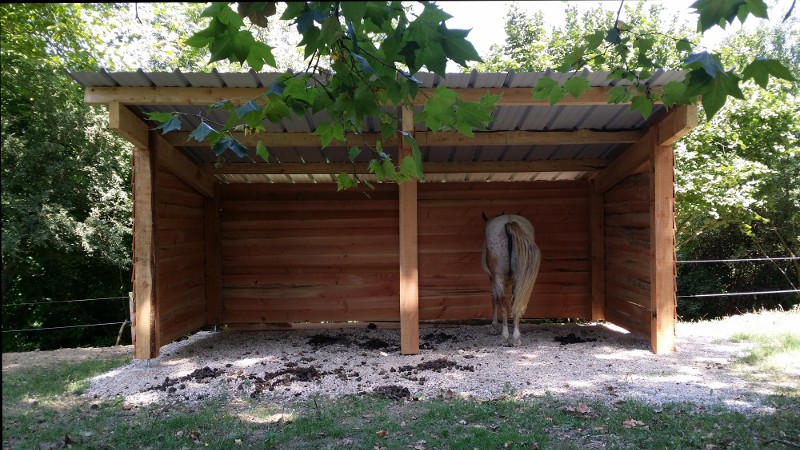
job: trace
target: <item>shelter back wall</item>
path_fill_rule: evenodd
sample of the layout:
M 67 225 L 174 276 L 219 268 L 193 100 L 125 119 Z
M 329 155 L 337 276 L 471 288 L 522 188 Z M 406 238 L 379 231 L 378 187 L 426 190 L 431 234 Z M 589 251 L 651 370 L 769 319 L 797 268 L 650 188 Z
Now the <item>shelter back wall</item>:
M 332 185 L 229 184 L 220 187 L 222 323 L 239 325 L 313 321 L 399 321 L 398 186 L 379 184 L 374 192 L 336 192 Z M 420 305 L 420 320 L 453 320 L 491 317 L 490 284 L 480 265 L 484 224 L 482 214 L 518 213 L 529 218 L 536 229 L 536 240 L 543 254 L 541 269 L 526 316 L 541 318 L 591 318 L 591 298 L 588 182 L 582 181 L 551 181 L 500 183 L 423 183 L 418 185 L 418 218 Z

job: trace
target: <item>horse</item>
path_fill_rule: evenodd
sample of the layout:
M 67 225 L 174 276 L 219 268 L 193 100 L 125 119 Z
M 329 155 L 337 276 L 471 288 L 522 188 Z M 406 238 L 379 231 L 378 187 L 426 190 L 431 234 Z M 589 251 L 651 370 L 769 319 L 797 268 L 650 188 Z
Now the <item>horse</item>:
M 484 272 L 489 276 L 492 287 L 492 301 L 493 309 L 492 334 L 498 334 L 498 307 L 502 312 L 502 334 L 504 343 L 508 344 L 509 335 L 507 320 L 510 312 L 514 322 L 513 341 L 510 345 L 517 346 L 521 345 L 519 322 L 527 307 L 540 268 L 541 253 L 534 240 L 534 228 L 530 221 L 520 215 L 510 214 L 503 214 L 490 219 L 483 212 L 482 216 L 485 222 L 485 239 L 482 250 L 481 260 Z M 505 296 L 505 286 L 511 282 L 511 296 Z

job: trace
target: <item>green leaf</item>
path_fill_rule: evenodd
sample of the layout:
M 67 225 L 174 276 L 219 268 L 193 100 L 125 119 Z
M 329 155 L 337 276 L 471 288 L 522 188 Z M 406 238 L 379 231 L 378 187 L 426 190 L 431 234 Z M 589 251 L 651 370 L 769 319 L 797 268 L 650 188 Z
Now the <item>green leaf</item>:
M 367 9 L 367 2 L 347 1 L 345 2 L 341 2 L 340 5 L 341 11 L 343 16 L 350 20 L 354 23 L 359 23 L 363 19 Z
M 265 117 L 270 121 L 276 123 L 291 116 L 291 111 L 284 101 L 281 98 L 274 94 L 270 94 L 264 108 Z
M 615 27 L 608 29 L 605 39 L 608 42 L 612 44 L 621 44 L 621 40 L 619 30 Z
M 154 130 L 161 129 L 162 131 L 162 135 L 172 131 L 181 129 L 181 123 L 179 118 L 177 114 L 174 115 L 168 120 L 155 127 Z
M 676 104 L 686 104 L 690 102 L 690 100 L 686 94 L 687 85 L 682 82 L 673 80 L 667 83 L 663 86 L 662 101 L 667 108 L 669 108 Z
M 356 158 L 360 155 L 361 151 L 362 151 L 360 147 L 356 146 L 353 146 L 348 149 L 348 157 L 351 162 L 355 162 Z
M 247 114 L 254 111 L 260 111 L 261 107 L 253 100 L 249 100 L 248 102 L 236 109 L 236 113 L 239 118 L 243 117 Z
M 256 71 L 261 71 L 265 63 L 271 67 L 277 67 L 275 59 L 269 46 L 262 42 L 258 41 L 252 44 L 246 60 L 248 65 Z
M 746 5 L 746 0 L 696 0 L 690 7 L 695 9 L 699 15 L 698 22 L 699 31 L 704 32 L 716 25 L 724 28 L 726 23 L 731 24 L 737 16 L 740 6 Z
M 716 76 L 718 72 L 723 72 L 724 70 L 719 59 L 718 55 L 709 53 L 705 51 L 693 54 L 686 58 L 685 63 L 688 67 L 693 69 L 700 67 L 712 78 Z
M 709 119 L 713 117 L 725 104 L 728 96 L 732 96 L 738 98 L 743 99 L 744 96 L 738 86 L 738 78 L 733 74 L 724 72 L 720 72 L 717 76 L 705 83 L 702 95 L 702 104 L 706 114 Z
M 631 102 L 631 109 L 638 110 L 642 115 L 645 120 L 650 116 L 653 106 L 653 101 L 645 95 L 638 95 L 633 98 Z
M 335 122 L 331 123 L 321 123 L 313 133 L 320 136 L 321 144 L 323 149 L 325 148 L 335 139 L 339 141 L 345 141 L 343 124 Z
M 375 174 L 377 181 L 382 181 L 385 177 L 382 164 L 378 159 L 371 159 L 368 165 L 368 169 L 371 173 Z
M 770 75 L 790 81 L 797 81 L 792 74 L 780 61 L 773 59 L 767 59 L 757 58 L 745 67 L 742 73 L 742 78 L 745 80 L 752 78 L 757 84 L 763 88 L 767 88 Z
M 216 130 L 215 130 L 205 122 L 201 122 L 196 129 L 191 132 L 187 139 L 187 141 L 190 139 L 194 139 L 198 141 L 202 141 L 206 139 L 207 136 L 211 133 L 216 133 Z
M 635 91 L 623 85 L 617 85 L 609 90 L 609 103 L 614 103 L 616 104 L 629 102 L 634 94 Z
M 767 6 L 763 0 L 747 0 L 747 5 L 749 8 L 749 12 L 755 16 L 764 19 L 769 19 Z
M 146 115 L 149 120 L 154 121 L 161 123 L 168 121 L 173 118 L 174 114 L 169 112 L 147 112 Z
M 256 147 L 256 154 L 264 160 L 264 161 L 269 162 L 269 153 L 266 147 L 263 143 L 262 140 L 258 140 Z
M 463 67 L 467 67 L 468 61 L 482 61 L 478 53 L 472 44 L 466 38 L 470 31 L 457 29 L 450 30 L 443 27 L 440 28 L 443 38 L 443 47 L 446 58 L 450 59 Z
M 533 99 L 549 99 L 551 105 L 555 104 L 559 100 L 563 97 L 564 93 L 563 89 L 557 81 L 548 77 L 543 77 L 538 80 L 533 90 Z
M 564 90 L 569 93 L 575 98 L 580 97 L 585 91 L 589 89 L 590 84 L 587 78 L 579 76 L 574 76 L 566 81 L 564 85 Z
M 339 191 L 351 189 L 358 185 L 358 180 L 348 173 L 344 172 L 340 172 L 336 177 L 337 183 L 337 190 Z
M 688 39 L 684 38 L 681 39 L 676 42 L 676 49 L 680 52 L 691 52 L 692 48 L 693 48 L 691 43 Z

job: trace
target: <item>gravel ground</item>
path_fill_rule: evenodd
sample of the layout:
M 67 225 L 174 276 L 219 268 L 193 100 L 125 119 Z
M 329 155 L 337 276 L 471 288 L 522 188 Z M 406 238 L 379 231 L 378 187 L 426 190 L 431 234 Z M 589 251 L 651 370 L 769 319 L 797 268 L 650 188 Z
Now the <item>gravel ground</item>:
M 139 360 L 94 378 L 86 395 L 95 398 L 124 397 L 124 402 L 137 405 L 177 402 L 188 403 L 220 395 L 285 400 L 372 392 L 394 398 L 466 397 L 480 399 L 550 395 L 608 401 L 635 399 L 656 404 L 688 400 L 705 406 L 722 405 L 732 409 L 752 411 L 768 410 L 761 400 L 787 384 L 798 388 L 800 377 L 800 358 L 796 355 L 781 362 L 785 376 L 769 383 L 747 376 L 733 363 L 750 349 L 753 344 L 728 339 L 735 331 L 795 332 L 800 310 L 740 315 L 719 322 L 679 323 L 677 330 L 677 353 L 657 355 L 650 352 L 646 341 L 608 324 L 522 324 L 522 347 L 501 346 L 500 336 L 489 335 L 489 326 L 423 327 L 420 331 L 420 355 L 401 355 L 399 351 L 399 330 L 376 328 L 340 328 L 321 330 L 201 332 L 163 347 L 161 356 L 151 361 Z M 14 365 L 14 354 L 3 354 L 3 370 Z

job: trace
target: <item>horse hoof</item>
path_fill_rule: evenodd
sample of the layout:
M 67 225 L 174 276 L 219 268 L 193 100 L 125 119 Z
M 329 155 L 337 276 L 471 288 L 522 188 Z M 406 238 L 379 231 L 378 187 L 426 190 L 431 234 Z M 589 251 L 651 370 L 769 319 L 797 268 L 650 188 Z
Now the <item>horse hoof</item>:
M 496 335 L 500 334 L 500 330 L 496 328 L 492 327 L 491 327 L 489 331 L 490 335 Z
M 520 339 L 515 339 L 514 341 L 513 339 L 512 346 L 515 347 L 520 347 L 522 344 Z

